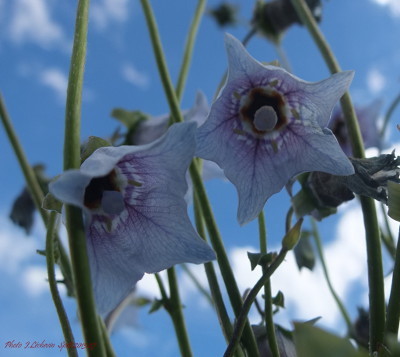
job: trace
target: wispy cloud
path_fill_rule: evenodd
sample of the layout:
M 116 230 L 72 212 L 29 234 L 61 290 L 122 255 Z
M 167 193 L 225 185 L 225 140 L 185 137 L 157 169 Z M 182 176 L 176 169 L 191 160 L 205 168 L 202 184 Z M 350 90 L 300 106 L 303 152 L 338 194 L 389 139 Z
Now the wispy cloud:
M 387 7 L 390 11 L 393 16 L 400 16 L 400 1 L 398 0 L 371 0 L 375 3 L 379 5 Z
M 124 79 L 130 83 L 142 89 L 145 89 L 149 87 L 149 80 L 148 76 L 144 73 L 138 70 L 131 64 L 127 63 L 123 65 L 121 69 L 121 73 Z
M 29 42 L 37 44 L 45 49 L 56 46 L 66 47 L 66 43 L 64 33 L 60 25 L 55 22 L 52 18 L 48 4 L 45 0 L 14 0 L 11 12 L 12 13 L 9 25 L 9 29 L 10 39 L 16 43 L 22 43 Z
M 97 2 L 93 2 L 91 9 L 91 17 L 95 26 L 100 30 L 103 30 L 113 23 L 121 23 L 126 21 L 128 17 L 129 13 L 128 4 L 129 6 L 129 0 L 98 0 Z
M 367 85 L 368 89 L 374 94 L 377 94 L 383 90 L 386 84 L 386 79 L 382 72 L 376 68 L 372 68 L 367 74 L 367 79 L 366 77 Z
M 50 68 L 42 71 L 39 75 L 39 79 L 42 84 L 52 89 L 60 100 L 65 100 L 68 82 L 67 76 L 60 70 L 55 68 Z

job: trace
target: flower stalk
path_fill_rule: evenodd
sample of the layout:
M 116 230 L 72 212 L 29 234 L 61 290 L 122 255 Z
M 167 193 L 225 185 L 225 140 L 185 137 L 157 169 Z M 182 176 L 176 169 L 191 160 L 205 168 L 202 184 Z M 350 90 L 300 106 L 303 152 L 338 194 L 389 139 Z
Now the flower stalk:
M 242 305 L 242 300 L 235 280 L 220 236 L 216 226 L 200 175 L 196 164 L 192 163 L 190 167 L 190 171 L 205 222 L 209 233 L 210 239 L 217 256 L 225 284 L 228 288 L 228 292 L 235 314 L 238 314 Z M 182 122 L 183 118 L 180 111 L 178 98 L 172 84 L 166 63 L 156 23 L 152 9 L 148 0 L 141 0 L 141 2 L 146 19 L 159 72 L 170 109 L 171 115 L 175 122 Z M 256 343 L 255 337 L 247 320 L 243 342 L 251 355 L 255 357 L 258 356 L 258 349 Z
M 370 292 L 369 296 L 370 308 L 370 353 L 377 352 L 383 343 L 385 324 L 385 309 L 384 286 L 382 258 L 380 239 L 380 233 L 374 201 L 372 199 L 361 196 L 360 199 L 364 220 L 364 224 L 366 235 L 368 270 L 369 286 Z M 307 28 L 319 49 L 331 73 L 336 73 L 342 71 L 325 38 L 320 30 L 307 5 L 304 0 L 291 0 L 302 22 Z M 352 146 L 353 156 L 360 158 L 365 157 L 363 143 L 360 130 L 353 105 L 350 96 L 347 92 L 341 99 L 341 103 Z
M 265 303 L 264 308 L 265 320 L 268 342 L 273 357 L 280 357 L 279 347 L 277 342 L 274 323 L 273 318 L 273 308 L 271 290 L 271 282 L 269 278 L 265 283 L 264 288 L 264 297 Z M 264 211 L 261 211 L 258 218 L 259 235 L 260 249 L 260 254 L 267 254 L 267 236 L 265 218 Z M 262 267 L 263 275 L 266 271 L 266 267 Z
M 98 321 L 96 309 L 94 301 L 87 253 L 86 240 L 86 236 L 83 224 L 82 212 L 79 208 L 68 205 L 65 206 L 66 219 L 66 225 L 68 233 L 76 294 L 81 322 L 86 343 L 96 343 L 96 348 L 88 352 L 88 356 L 105 356 L 106 354 Z M 64 155 L 64 170 L 74 169 L 79 168 L 81 160 L 80 157 L 80 130 L 81 108 L 84 68 L 86 53 L 89 7 L 89 0 L 80 0 L 78 3 L 74 38 L 67 92 L 65 122 Z

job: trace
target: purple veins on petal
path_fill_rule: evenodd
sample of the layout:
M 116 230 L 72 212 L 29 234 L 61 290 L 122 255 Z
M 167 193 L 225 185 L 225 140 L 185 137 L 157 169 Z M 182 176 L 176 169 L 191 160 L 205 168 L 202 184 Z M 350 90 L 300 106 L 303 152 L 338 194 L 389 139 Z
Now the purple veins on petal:
M 98 149 L 84 162 L 79 170 L 67 171 L 50 184 L 50 192 L 63 202 L 80 207 L 84 210 L 88 252 L 94 291 L 99 312 L 105 316 L 113 309 L 130 293 L 144 273 L 155 273 L 182 262 L 203 263 L 216 258 L 211 248 L 197 235 L 190 222 L 184 197 L 187 190 L 185 175 L 194 153 L 194 139 L 196 127 L 194 123 L 174 124 L 160 139 L 146 145 L 138 146 L 106 147 Z
M 204 159 L 214 161 L 223 169 L 226 176 L 236 187 L 239 197 L 238 222 L 243 224 L 257 217 L 269 196 L 280 191 L 289 180 L 300 173 L 308 171 L 322 171 L 338 175 L 351 175 L 355 170 L 327 126 L 333 107 L 350 85 L 354 73 L 350 71 L 338 73 L 322 81 L 313 83 L 301 80 L 279 67 L 264 65 L 252 58 L 239 41 L 230 35 L 226 35 L 225 40 L 229 66 L 227 80 L 217 99 L 212 105 L 207 120 L 197 131 L 197 144 L 196 155 Z

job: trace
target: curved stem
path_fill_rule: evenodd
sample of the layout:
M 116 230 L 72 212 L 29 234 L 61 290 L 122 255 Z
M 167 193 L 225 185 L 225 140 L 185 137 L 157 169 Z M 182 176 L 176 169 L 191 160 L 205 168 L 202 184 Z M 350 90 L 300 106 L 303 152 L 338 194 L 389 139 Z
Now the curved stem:
M 28 188 L 36 208 L 40 214 L 43 222 L 46 227 L 48 226 L 49 216 L 48 212 L 42 208 L 42 204 L 44 197 L 42 189 L 37 179 L 34 171 L 30 165 L 27 159 L 21 144 L 20 143 L 13 127 L 12 122 L 9 116 L 3 99 L 0 92 L 0 117 L 12 147 L 15 153 L 19 164 L 22 171 Z M 72 274 L 68 256 L 60 239 L 57 233 L 55 233 L 60 260 L 59 264 L 67 286 L 70 290 L 72 283 Z
M 265 283 L 264 288 L 264 296 L 265 306 L 264 310 L 267 335 L 269 345 L 273 357 L 279 357 L 280 355 L 279 349 L 277 341 L 275 332 L 275 328 L 273 318 L 273 309 L 271 291 L 271 282 L 269 278 Z M 267 253 L 267 236 L 265 220 L 264 212 L 262 210 L 258 217 L 259 237 L 260 247 L 260 251 L 263 255 Z M 263 273 L 264 275 L 267 269 L 263 266 Z
M 153 12 L 150 4 L 148 0 L 141 0 L 141 3 L 146 20 L 157 65 L 160 76 L 168 102 L 173 122 L 182 122 L 183 118 L 180 111 L 179 102 L 170 77 L 165 58 L 157 26 Z
M 201 209 L 204 217 L 211 241 L 216 252 L 218 261 L 222 274 L 235 314 L 238 314 L 242 305 L 242 299 L 231 269 L 229 263 L 225 250 L 211 211 L 197 165 L 192 163 L 190 167 L 191 174 L 195 189 L 199 199 Z M 182 122 L 183 118 L 179 108 L 178 100 L 169 75 L 158 33 L 157 27 L 151 7 L 148 0 L 141 0 L 141 2 L 146 19 L 150 34 L 158 68 L 170 109 L 174 122 Z M 259 356 L 255 337 L 249 324 L 247 323 L 244 336 L 244 343 L 249 353 L 253 357 Z
M 94 356 L 105 356 L 106 354 L 98 321 L 91 283 L 90 270 L 87 254 L 86 237 L 81 209 L 66 204 L 65 210 L 66 216 L 66 227 L 67 227 L 76 294 L 81 322 L 84 336 L 86 343 L 96 343 L 96 348 L 87 351 L 88 354 Z M 81 105 L 84 68 L 86 53 L 89 5 L 89 0 L 79 0 L 77 10 L 73 48 L 71 58 L 66 104 L 65 125 L 64 154 L 64 170 L 79 168 L 80 164 L 80 129 Z
M 282 248 L 281 250 L 275 259 L 268 267 L 265 272 L 248 294 L 243 304 L 243 306 L 237 319 L 232 340 L 225 352 L 224 357 L 231 357 L 234 351 L 237 346 L 239 340 L 245 326 L 248 313 L 259 292 L 265 284 L 265 282 L 269 280 L 271 276 L 280 265 L 283 261 L 288 251 L 288 250 Z
M 386 327 L 385 332 L 394 334 L 394 336 L 398 336 L 399 329 L 400 315 L 400 298 L 399 300 L 400 292 L 400 229 L 399 232 L 396 253 L 394 269 L 393 268 L 392 282 L 390 294 L 387 311 L 387 316 Z
M 196 165 L 192 163 L 190 167 L 190 172 L 196 194 L 199 201 L 210 239 L 212 245 L 217 256 L 217 259 L 224 282 L 236 317 L 238 317 L 242 309 L 242 299 L 232 270 L 219 232 L 211 209 L 203 183 Z M 242 342 L 248 351 L 249 356 L 255 357 L 259 355 L 259 353 L 254 334 L 247 319 L 246 318 L 243 334 Z
M 59 294 L 54 268 L 54 240 L 56 232 L 57 224 L 57 218 L 58 214 L 55 212 L 51 212 L 49 217 L 46 238 L 46 256 L 48 279 L 50 290 L 53 300 L 60 322 L 65 340 L 66 343 L 70 344 L 75 345 L 74 337 L 71 329 L 70 324 L 61 299 Z M 68 348 L 67 350 L 69 357 L 77 357 L 78 355 L 76 348 Z
M 383 124 L 379 134 L 380 134 L 380 137 L 383 138 L 385 134 L 387 127 L 388 124 L 391 118 L 393 113 L 397 107 L 400 103 L 400 92 L 393 101 L 390 106 L 384 117 Z
M 347 326 L 349 336 L 353 336 L 353 326 L 349 315 L 344 305 L 340 299 L 334 288 L 330 279 L 327 267 L 324 256 L 323 249 L 320 236 L 317 225 L 314 219 L 311 218 L 312 231 L 318 254 L 323 270 L 324 276 L 328 286 L 329 290 L 337 305 L 344 319 Z
M 181 264 L 181 266 L 182 270 L 186 273 L 192 282 L 203 296 L 207 299 L 211 306 L 214 306 L 214 304 L 211 296 L 204 286 L 203 286 L 197 278 L 188 267 L 186 264 Z
M 205 270 L 209 285 L 213 300 L 213 306 L 215 307 L 222 330 L 225 338 L 228 343 L 230 341 L 233 333 L 233 328 L 230 320 L 225 306 L 215 270 L 212 262 L 207 262 L 209 263 L 204 264 Z M 200 204 L 195 191 L 194 193 L 194 207 L 195 223 L 197 231 L 202 238 L 206 241 L 206 233 L 204 229 L 204 221 L 201 213 Z M 244 353 L 241 348 L 238 348 L 236 352 L 237 357 L 244 357 Z
M 374 201 L 369 198 L 361 196 L 360 201 L 363 214 L 366 237 L 368 268 L 370 313 L 370 352 L 373 353 L 378 350 L 383 343 L 385 324 L 385 312 L 384 283 L 382 259 L 380 240 L 380 233 Z M 312 15 L 310 10 L 304 0 L 291 0 L 294 7 L 299 17 L 310 33 L 318 47 L 331 73 L 336 73 L 341 71 L 340 67 L 335 57 Z M 361 158 L 365 157 L 363 143 L 356 115 L 351 100 L 350 96 L 347 92 L 341 99 L 341 103 L 352 146 L 353 156 Z
M 185 46 L 185 52 L 184 50 L 183 60 L 176 87 L 176 95 L 179 100 L 181 99 L 186 81 L 193 52 L 194 45 L 200 22 L 204 12 L 205 7 L 207 0 L 199 0 L 195 13 L 194 17 L 191 24 Z

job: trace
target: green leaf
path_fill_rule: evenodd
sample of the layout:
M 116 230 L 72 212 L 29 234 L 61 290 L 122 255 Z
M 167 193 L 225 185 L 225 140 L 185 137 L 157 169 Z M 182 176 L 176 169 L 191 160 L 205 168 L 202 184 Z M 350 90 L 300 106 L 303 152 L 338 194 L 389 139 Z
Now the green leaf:
M 357 351 L 347 338 L 342 338 L 312 325 L 308 323 L 294 323 L 295 328 L 293 334 L 298 357 L 344 357 L 368 357 L 367 353 L 363 351 Z
M 304 267 L 312 271 L 314 267 L 315 263 L 315 256 L 314 249 L 310 241 L 311 236 L 311 232 L 307 231 L 303 231 L 301 234 L 300 239 L 294 250 L 295 257 L 297 265 L 300 271 Z
M 388 191 L 388 209 L 389 207 L 388 215 L 393 219 L 399 222 L 400 222 L 400 184 L 396 183 L 392 181 L 388 181 L 387 185 Z
M 164 301 L 161 299 L 155 299 L 153 302 L 149 311 L 149 314 L 157 311 L 164 306 Z
M 140 111 L 128 111 L 124 109 L 120 108 L 116 108 L 111 112 L 111 116 L 119 121 L 123 124 L 125 125 L 128 130 L 132 130 L 135 127 L 142 121 L 148 119 L 148 115 L 145 114 Z
M 101 147 L 105 147 L 110 146 L 110 144 L 107 140 L 94 136 L 90 136 L 85 144 L 82 145 L 81 152 L 81 163 L 82 163 L 95 151 L 99 148 Z
M 262 266 L 266 266 L 271 263 L 276 256 L 276 252 L 266 253 L 268 254 L 262 253 L 253 253 L 247 252 L 247 254 L 251 264 L 251 269 L 254 270 L 258 265 Z
M 272 303 L 277 306 L 284 308 L 285 307 L 284 300 L 284 294 L 280 291 L 279 290 L 276 296 L 272 298 Z
M 288 251 L 293 249 L 295 247 L 299 240 L 301 231 L 301 227 L 303 222 L 303 218 L 302 218 L 297 221 L 297 222 L 289 231 L 284 237 L 282 241 L 282 248 Z

